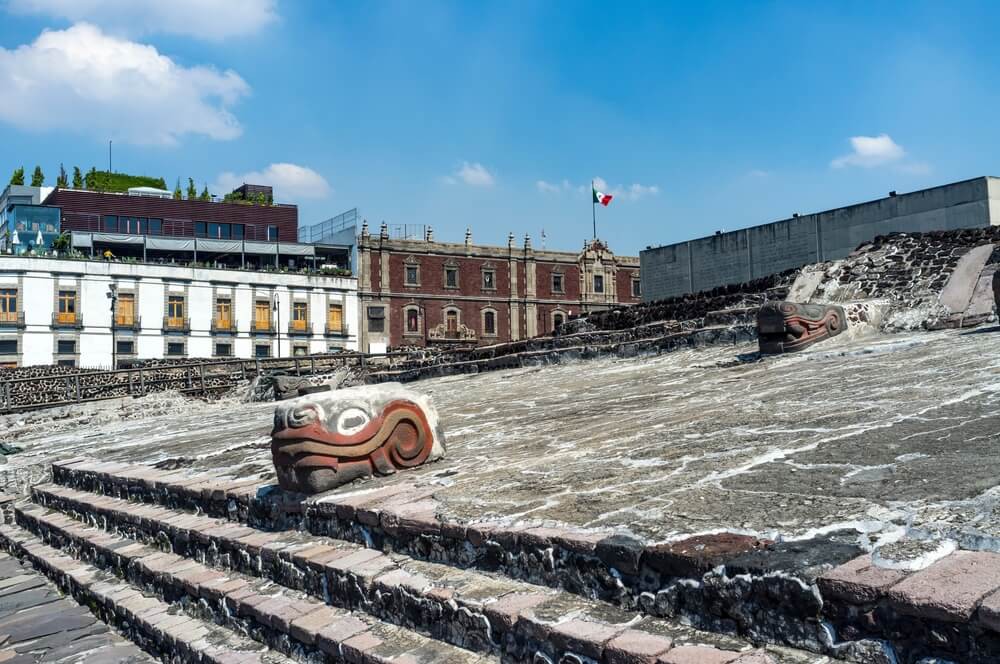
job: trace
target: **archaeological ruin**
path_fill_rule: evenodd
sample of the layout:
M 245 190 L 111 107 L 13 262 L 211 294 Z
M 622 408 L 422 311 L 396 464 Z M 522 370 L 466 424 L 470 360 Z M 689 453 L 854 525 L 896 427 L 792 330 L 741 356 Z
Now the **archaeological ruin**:
M 1000 663 L 1000 487 L 997 293 L 1000 229 L 986 228 L 880 236 L 842 258 L 706 291 L 572 317 L 547 335 L 487 345 L 445 344 L 374 357 L 357 354 L 142 367 L 142 373 L 0 375 L 2 441 L 18 448 L 0 467 L 4 496 L 0 543 L 13 579 L 0 586 L 0 661 L 55 661 L 99 642 L 125 661 L 262 662 L 613 664 Z

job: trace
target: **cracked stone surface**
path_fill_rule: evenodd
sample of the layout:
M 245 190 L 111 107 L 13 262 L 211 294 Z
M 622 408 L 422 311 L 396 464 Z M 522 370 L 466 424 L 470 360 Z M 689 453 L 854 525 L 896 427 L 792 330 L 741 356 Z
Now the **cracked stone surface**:
M 433 483 L 440 517 L 612 529 L 653 541 L 723 529 L 774 537 L 806 537 L 820 530 L 853 529 L 867 534 L 858 538 L 868 548 L 907 527 L 922 539 L 948 537 L 965 547 L 1000 549 L 1000 457 L 995 452 L 1000 430 L 1000 329 L 984 328 L 973 331 L 922 332 L 825 342 L 799 354 L 756 361 L 753 346 L 723 346 L 634 359 L 603 360 L 419 381 L 410 387 L 430 394 L 440 412 L 449 452 L 442 461 L 376 482 Z M 60 411 L 0 418 L 10 441 L 27 449 L 0 468 L 5 481 L 56 457 L 87 456 L 107 460 L 155 463 L 273 480 L 268 441 L 274 404 L 245 404 L 232 400 L 203 405 L 162 394 L 141 399 Z M 358 483 L 339 490 L 357 491 Z

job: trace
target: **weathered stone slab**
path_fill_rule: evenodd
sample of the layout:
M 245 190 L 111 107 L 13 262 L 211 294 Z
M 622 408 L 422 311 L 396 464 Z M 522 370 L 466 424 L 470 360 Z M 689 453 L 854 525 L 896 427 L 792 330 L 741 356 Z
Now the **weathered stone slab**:
M 925 569 L 914 573 L 891 588 L 888 594 L 894 609 L 902 614 L 953 622 L 970 620 L 980 600 L 1000 588 L 1000 554 L 966 551 L 957 551 Z
M 720 533 L 709 535 L 701 535 L 674 542 L 657 545 L 647 548 L 643 557 L 644 563 L 661 574 L 674 577 L 699 577 L 706 572 L 738 556 L 751 552 L 767 549 L 773 542 L 750 536 L 732 533 Z
M 886 569 L 875 566 L 870 555 L 866 554 L 825 573 L 816 580 L 824 598 L 830 597 L 840 599 L 858 605 L 876 602 L 883 597 L 886 590 L 906 577 L 906 573 L 899 570 Z

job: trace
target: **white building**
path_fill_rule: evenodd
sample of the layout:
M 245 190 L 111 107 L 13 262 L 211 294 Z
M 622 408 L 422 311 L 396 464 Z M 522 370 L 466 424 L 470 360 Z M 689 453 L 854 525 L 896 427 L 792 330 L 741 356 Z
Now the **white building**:
M 357 280 L 351 277 L 238 270 L 0 255 L 0 366 L 21 366 L 59 364 L 99 368 L 111 368 L 114 354 L 120 366 L 134 360 L 169 357 L 188 358 L 289 356 L 357 349 Z M 111 293 L 116 294 L 113 316 Z

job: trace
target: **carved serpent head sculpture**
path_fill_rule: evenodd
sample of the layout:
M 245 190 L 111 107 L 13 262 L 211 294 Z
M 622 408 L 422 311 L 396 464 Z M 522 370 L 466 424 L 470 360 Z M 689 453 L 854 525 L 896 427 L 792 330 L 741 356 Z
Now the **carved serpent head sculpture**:
M 846 329 L 847 321 L 844 309 L 837 305 L 803 304 L 784 301 L 773 301 L 763 304 L 757 315 L 757 327 L 760 352 L 766 354 L 785 353 L 798 351 L 825 339 L 838 335 Z
M 271 446 L 273 461 L 282 489 L 304 493 L 316 493 L 329 490 L 358 478 L 390 474 L 444 457 L 445 446 L 436 411 L 427 396 L 404 388 L 398 382 L 310 394 L 279 405 L 275 412 Z

